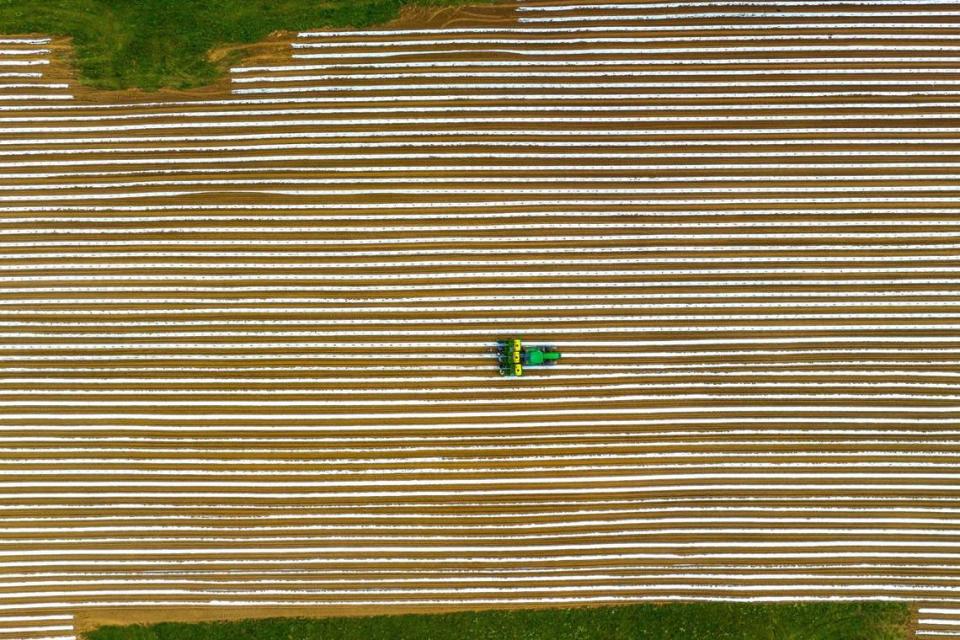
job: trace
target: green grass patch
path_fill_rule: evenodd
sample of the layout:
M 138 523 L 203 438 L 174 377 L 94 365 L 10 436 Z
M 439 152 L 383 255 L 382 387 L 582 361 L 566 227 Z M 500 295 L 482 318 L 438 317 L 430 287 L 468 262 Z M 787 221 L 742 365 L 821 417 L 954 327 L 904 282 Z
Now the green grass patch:
M 152 90 L 167 87 L 184 89 L 209 84 L 224 72 L 228 59 L 216 65 L 207 58 L 208 51 L 222 45 L 257 42 L 275 30 L 299 30 L 324 27 L 338 28 L 363 27 L 390 21 L 404 4 L 456 5 L 467 4 L 465 0 L 268 0 L 0 0 L 0 34 L 37 33 L 72 36 L 76 47 L 76 65 L 82 82 L 101 89 L 138 88 Z
M 775 604 L 727 603 L 653 604 L 592 608 L 472 612 L 428 615 L 412 615 L 341 618 L 279 618 L 223 622 L 183 623 L 102 627 L 85 635 L 86 640 L 906 640 L 912 615 L 908 605 L 901 603 L 856 602 Z

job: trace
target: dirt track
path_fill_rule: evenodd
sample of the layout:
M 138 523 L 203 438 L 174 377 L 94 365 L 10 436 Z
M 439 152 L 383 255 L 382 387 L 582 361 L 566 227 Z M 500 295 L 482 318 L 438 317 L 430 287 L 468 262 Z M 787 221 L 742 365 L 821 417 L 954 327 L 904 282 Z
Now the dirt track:
M 279 36 L 262 46 L 218 88 L 158 99 L 97 93 L 78 87 L 63 64 L 65 42 L 0 44 L 0 50 L 50 49 L 49 53 L 0 53 L 0 60 L 53 60 L 34 83 L 68 86 L 0 90 L 0 638 L 64 638 L 99 622 L 301 612 L 318 614 L 695 599 L 898 598 L 921 604 L 921 632 L 960 630 L 957 477 L 960 458 L 960 277 L 958 205 L 960 160 L 960 3 L 859 5 L 692 3 L 688 6 L 534 3 L 410 14 L 383 30 Z M 494 338 L 515 334 L 562 348 L 563 365 L 514 382 L 498 379 L 489 354 Z

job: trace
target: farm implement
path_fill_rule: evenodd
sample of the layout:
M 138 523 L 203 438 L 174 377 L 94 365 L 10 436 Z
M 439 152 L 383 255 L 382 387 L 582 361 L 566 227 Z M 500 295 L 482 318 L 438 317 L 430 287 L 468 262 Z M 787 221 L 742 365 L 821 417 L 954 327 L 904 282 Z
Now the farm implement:
M 525 347 L 519 338 L 507 340 L 501 340 L 497 342 L 497 356 L 500 375 L 510 377 L 519 377 L 523 375 L 525 368 L 530 367 L 555 364 L 561 357 L 561 353 L 551 347 Z

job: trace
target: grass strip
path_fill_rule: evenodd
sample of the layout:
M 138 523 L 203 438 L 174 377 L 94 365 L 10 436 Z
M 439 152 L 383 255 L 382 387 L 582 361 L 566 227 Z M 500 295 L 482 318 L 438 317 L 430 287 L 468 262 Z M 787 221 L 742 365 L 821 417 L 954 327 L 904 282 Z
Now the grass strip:
M 86 640 L 617 640 L 906 640 L 913 613 L 907 604 L 883 602 L 830 602 L 774 604 L 705 602 L 676 604 L 645 604 L 615 607 L 490 611 L 362 617 L 314 618 L 273 618 L 218 622 L 180 623 L 102 627 L 86 634 Z

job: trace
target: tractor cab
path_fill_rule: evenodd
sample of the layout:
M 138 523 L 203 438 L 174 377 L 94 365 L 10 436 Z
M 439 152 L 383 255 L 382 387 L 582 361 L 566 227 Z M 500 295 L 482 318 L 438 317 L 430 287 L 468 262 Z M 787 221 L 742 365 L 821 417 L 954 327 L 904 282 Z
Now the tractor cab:
M 521 339 L 516 338 L 508 340 L 501 340 L 497 342 L 497 352 L 499 371 L 502 376 L 513 377 L 523 376 L 525 367 L 552 365 L 561 358 L 560 352 L 553 348 L 544 346 L 532 347 L 524 346 Z

